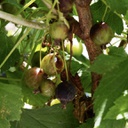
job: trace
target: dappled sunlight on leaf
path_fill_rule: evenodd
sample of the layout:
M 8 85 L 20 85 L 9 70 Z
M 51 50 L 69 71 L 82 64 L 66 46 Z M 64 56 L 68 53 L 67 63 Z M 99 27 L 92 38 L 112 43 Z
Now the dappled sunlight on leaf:
M 118 107 L 115 107 L 115 109 L 109 113 L 109 109 L 110 111 L 112 106 L 113 107 L 115 101 L 116 104 L 116 99 L 118 102 L 118 99 L 127 88 L 128 90 L 127 83 L 128 85 L 127 79 L 128 81 L 127 70 L 128 72 L 128 67 L 127 62 L 128 64 L 128 59 L 127 59 L 118 65 L 111 71 L 105 74 L 102 79 L 99 86 L 96 91 L 94 95 L 94 110 L 96 114 L 96 118 L 97 117 L 99 113 L 101 108 L 102 108 L 102 104 L 103 104 L 105 99 L 107 99 L 106 107 L 105 108 L 102 118 L 101 124 L 98 128 L 102 127 L 106 119 L 115 119 L 118 114 L 120 113 L 121 105 L 121 103 L 123 108 L 125 104 L 126 111 L 127 110 L 127 106 L 126 108 L 127 103 L 126 102 L 128 98 L 125 96 L 126 98 L 123 97 L 119 102 Z M 118 113 L 116 115 L 115 114 L 116 112 Z M 115 116 L 116 117 L 114 118 L 114 114 Z M 105 119 L 105 120 L 102 119 L 106 118 Z
M 95 121 L 94 128 L 98 128 L 100 125 L 103 115 L 106 105 L 107 101 L 107 100 L 108 99 L 104 100 L 103 104 L 101 106 L 98 114 L 95 119 Z
M 128 97 L 128 90 L 125 90 L 122 96 L 121 96 L 113 103 L 116 105 L 114 105 L 110 108 L 108 112 L 104 118 L 105 119 L 117 119 L 115 120 L 126 119 L 127 121 L 128 117 L 128 107 L 127 109 L 128 103 L 127 101 Z

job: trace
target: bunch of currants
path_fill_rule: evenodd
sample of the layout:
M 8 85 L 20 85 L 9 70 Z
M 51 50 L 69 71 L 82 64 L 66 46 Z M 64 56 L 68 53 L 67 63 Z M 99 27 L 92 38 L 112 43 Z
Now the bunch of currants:
M 75 97 L 76 93 L 76 89 L 74 84 L 69 80 L 70 81 L 64 80 L 66 81 L 59 80 L 61 81 L 57 84 L 50 79 L 48 79 L 52 76 L 55 76 L 59 74 L 63 71 L 65 67 L 64 56 L 62 57 L 59 53 L 54 51 L 55 52 L 50 52 L 46 54 L 42 54 L 43 57 L 40 63 L 39 58 L 39 52 L 36 52 L 34 56 L 32 56 L 37 58 L 38 55 L 38 59 L 32 59 L 32 64 L 33 62 L 32 68 L 28 69 L 24 74 L 24 77 L 23 77 L 25 85 L 34 90 L 39 90 L 42 95 L 49 97 L 58 98 L 64 106 L 67 102 L 72 101 Z M 114 35 L 114 33 L 112 30 L 106 23 L 102 22 L 93 26 L 90 32 L 90 36 L 93 42 L 97 45 L 103 45 L 109 43 Z M 69 29 L 67 25 L 63 22 L 62 21 L 58 21 L 52 23 L 49 28 L 49 33 L 50 37 L 54 40 L 63 41 L 68 37 Z M 66 45 L 66 49 L 65 49 L 70 55 L 71 51 L 70 51 L 72 48 L 72 55 L 75 56 L 79 56 L 81 55 L 83 51 L 83 47 L 81 43 L 77 42 L 78 43 L 73 43 L 67 42 Z

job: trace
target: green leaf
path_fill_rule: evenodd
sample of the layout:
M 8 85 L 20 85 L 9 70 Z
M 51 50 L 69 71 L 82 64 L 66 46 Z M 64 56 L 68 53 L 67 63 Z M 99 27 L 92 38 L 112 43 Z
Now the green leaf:
M 19 124 L 19 121 L 11 121 L 10 124 L 11 124 L 10 128 L 21 128 Z
M 22 74 L 22 72 L 18 70 L 13 69 L 16 71 L 10 72 L 12 71 L 7 71 L 6 74 L 6 80 L 9 80 L 7 82 L 11 84 L 17 84 L 17 82 L 21 82 Z
M 0 118 L 0 122 L 3 122 L 1 123 L 0 124 L 0 128 L 10 128 L 10 125 L 8 120 L 6 119 L 1 119 L 1 116 Z
M 39 1 L 35 1 L 38 6 L 43 8 L 40 9 L 44 10 L 48 10 L 47 11 L 49 10 L 45 3 L 43 2 L 41 1 L 43 0 L 37 0 Z M 50 0 L 49 2 L 51 3 L 53 1 Z
M 95 60 L 93 65 L 91 66 L 89 70 L 93 72 L 95 72 L 99 74 L 104 74 L 114 69 L 119 64 L 126 59 L 127 55 L 123 49 L 123 48 L 110 47 L 109 51 L 110 50 L 108 55 L 106 55 L 102 54 L 98 56 L 96 60 Z
M 21 6 L 19 5 L 18 0 L 4 0 L 3 4 L 2 5 L 3 11 L 8 12 L 6 13 L 16 14 L 17 14 L 17 13 L 20 9 Z
M 2 83 L 0 81 L 0 120 L 4 120 L 0 123 L 1 124 L 1 128 L 9 128 L 9 121 L 19 120 L 20 119 L 21 109 L 23 106 L 22 98 L 21 87 L 13 84 L 11 85 L 12 84 L 8 84 Z
M 74 75 L 83 67 L 83 65 L 76 61 L 72 60 L 71 63 L 71 65 L 70 68 L 71 66 L 70 70 L 73 76 Z
M 74 118 L 73 113 L 73 107 L 70 103 L 65 110 L 60 107 L 62 106 L 58 105 L 55 105 L 51 107 L 45 106 L 47 107 L 37 109 L 29 110 L 23 110 L 22 116 L 21 117 L 20 126 L 23 128 L 31 128 L 35 126 L 37 128 L 74 128 L 78 126 L 79 125 L 78 121 Z
M 87 68 L 90 64 L 89 60 L 83 55 L 82 55 L 78 57 L 74 57 L 77 58 L 75 59 L 81 62 L 81 64 L 82 64 Z
M 107 72 L 112 70 L 113 68 L 117 66 L 117 64 L 118 64 L 124 60 L 125 58 L 111 56 L 105 55 L 103 55 L 103 54 L 99 56 L 95 62 L 90 68 L 89 70 L 95 72 L 99 74 L 103 74 Z
M 92 4 L 90 8 L 91 8 L 91 10 L 93 21 L 94 24 L 98 22 L 96 21 L 102 21 L 102 17 L 103 17 L 106 6 L 99 0 L 99 1 L 93 4 Z
M 113 30 L 115 32 L 118 34 L 121 34 L 124 28 L 123 27 L 123 22 L 121 18 L 111 11 L 108 11 L 106 15 L 105 14 L 105 19 L 104 20 Z
M 125 95 L 123 95 L 120 97 L 114 102 L 115 104 L 116 105 L 112 106 L 106 115 L 104 119 L 128 119 L 127 113 L 128 111 L 128 91 L 126 90 L 124 94 Z
M 107 5 L 108 6 L 113 10 L 111 11 L 115 11 L 121 14 L 125 14 L 127 9 L 128 9 L 128 1 L 127 0 L 102 0 L 103 2 L 106 1 L 105 2 Z
M 109 46 L 109 55 L 120 57 L 127 57 L 127 53 L 125 51 L 123 47 L 118 48 L 118 47 L 111 46 L 110 48 Z
M 128 23 L 128 9 L 124 17 L 127 25 Z
M 83 70 L 83 68 L 85 72 L 86 71 L 90 64 L 89 65 L 89 60 L 87 59 L 82 55 L 83 56 L 76 57 L 72 57 L 72 59 L 70 69 L 71 72 L 74 76 L 79 70 Z
M 0 31 L 0 49 L 1 47 L 0 52 L 0 65 L 6 57 L 13 47 L 13 43 L 11 39 L 8 37 L 7 37 L 5 33 Z M 17 49 L 11 54 L 11 55 L 2 67 L 1 70 L 4 71 L 8 70 L 11 66 L 15 66 L 13 65 L 17 62 L 15 61 L 19 61 L 20 54 L 19 53 Z
M 13 5 L 17 6 L 20 1 L 21 0 L 4 0 L 5 3 L 13 4 Z
M 104 120 L 100 123 L 102 124 L 99 124 L 99 125 L 95 123 L 95 124 L 94 128 L 127 128 L 125 127 L 126 125 L 126 121 L 124 120 Z
M 121 96 L 124 91 L 124 90 L 128 89 L 128 77 L 127 73 L 128 69 L 128 58 L 125 59 L 127 60 L 125 60 L 119 64 L 112 70 L 111 71 L 106 73 L 103 77 L 97 89 L 94 94 L 94 109 L 96 116 L 95 120 L 96 118 L 97 122 L 99 117 L 102 123 L 102 120 L 105 116 L 109 110 L 114 104 L 115 101 Z
M 85 128 L 86 127 L 86 123 L 84 123 L 82 124 L 77 128 Z
M 82 71 L 82 75 L 80 77 L 82 85 L 86 93 L 87 92 L 91 92 L 91 82 L 92 84 L 91 77 L 91 73 L 87 71 L 84 71 L 84 68 Z
M 118 16 L 112 11 L 109 9 L 107 11 L 104 17 L 104 14 L 106 9 L 106 5 L 103 3 L 101 2 L 103 1 L 99 1 L 91 5 L 91 10 L 93 21 L 94 24 L 98 22 L 96 21 L 100 22 L 103 21 L 107 23 L 113 30 L 114 31 L 118 34 L 122 34 L 121 33 L 123 29 L 123 23 L 122 19 Z
M 81 124 L 78 128 L 93 128 L 94 124 L 94 119 L 93 118 L 91 119 L 86 120 L 86 123 Z
M 34 91 L 28 87 L 24 84 L 22 84 L 22 90 L 24 97 L 23 96 L 23 101 L 27 103 L 36 107 L 38 107 L 43 105 L 47 102 L 49 98 L 42 95 L 38 93 L 39 94 L 34 94 Z

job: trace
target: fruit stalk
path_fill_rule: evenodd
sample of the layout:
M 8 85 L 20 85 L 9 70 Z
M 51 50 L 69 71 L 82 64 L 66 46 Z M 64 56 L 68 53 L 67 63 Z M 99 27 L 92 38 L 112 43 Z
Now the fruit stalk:
M 62 44 L 63 55 L 64 63 L 64 67 L 66 72 L 67 82 L 69 79 L 68 69 L 65 57 L 64 48 L 64 41 Z

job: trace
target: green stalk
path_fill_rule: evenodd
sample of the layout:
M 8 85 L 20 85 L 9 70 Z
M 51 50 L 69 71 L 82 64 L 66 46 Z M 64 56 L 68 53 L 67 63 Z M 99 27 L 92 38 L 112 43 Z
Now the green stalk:
M 105 7 L 111 9 L 111 7 L 107 4 L 108 3 L 104 0 L 101 1 L 107 6 Z M 123 17 L 115 11 L 114 12 L 119 18 L 124 19 L 124 17 Z
M 41 69 L 41 67 L 42 55 L 41 56 L 42 52 L 41 54 L 42 50 L 42 46 L 41 45 L 40 47 L 40 51 L 39 60 L 40 64 L 39 62 L 40 66 Z M 41 41 L 43 40 L 44 42 L 44 39 L 48 33 L 47 30 L 44 34 L 43 39 Z M 42 45 L 42 43 L 40 44 Z
M 102 18 L 102 20 L 103 22 L 107 13 L 108 7 L 106 5 L 105 11 Z
M 69 81 L 69 77 L 68 70 L 65 58 L 64 49 L 64 42 L 62 42 L 62 49 L 63 53 L 64 65 L 66 73 L 67 81 Z
M 51 15 L 54 10 L 55 5 L 58 3 L 58 0 L 55 0 L 52 6 L 51 6 L 50 10 L 47 15 L 46 17 L 47 19 L 46 24 L 49 25 L 49 19 L 51 19 Z
M 26 4 L 25 4 L 21 10 L 16 14 L 18 15 L 19 14 L 27 8 L 33 3 L 37 0 L 32 0 L 30 1 Z
M 42 1 L 50 10 L 52 7 L 52 2 L 49 0 L 42 0 Z M 53 8 L 52 11 L 54 14 L 57 14 L 57 12 L 55 8 Z

